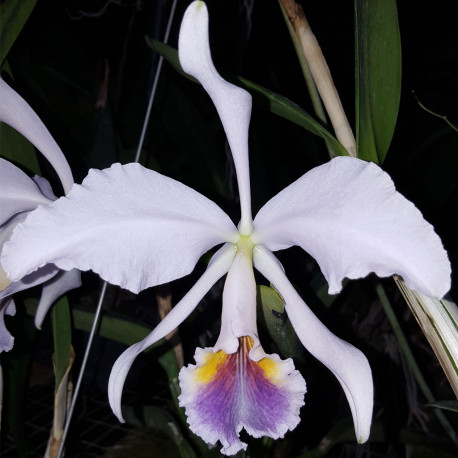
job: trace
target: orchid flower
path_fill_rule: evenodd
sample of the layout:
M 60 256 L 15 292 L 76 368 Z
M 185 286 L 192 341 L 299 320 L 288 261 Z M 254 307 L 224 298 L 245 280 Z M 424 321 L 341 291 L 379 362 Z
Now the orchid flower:
M 373 405 L 373 384 L 370 366 L 362 352 L 333 334 L 318 320 L 293 287 L 273 252 L 298 244 L 315 258 L 329 284 L 329 293 L 334 294 L 341 290 L 343 278 L 357 279 L 374 272 L 380 276 L 401 275 L 409 287 L 428 295 L 442 297 L 450 287 L 450 263 L 439 238 L 414 205 L 397 192 L 390 177 L 376 165 L 348 157 L 339 157 L 308 172 L 273 198 L 252 219 L 248 151 L 248 131 L 251 112 L 251 96 L 244 90 L 229 83 L 220 77 L 212 62 L 208 34 L 208 12 L 203 1 L 192 2 L 184 14 L 179 36 L 179 57 L 183 70 L 199 81 L 212 99 L 224 127 L 234 160 L 240 197 L 241 219 L 237 227 L 217 205 L 187 186 L 137 164 L 116 165 L 104 170 L 91 170 L 81 185 L 74 185 L 67 196 L 34 211 L 16 229 L 3 251 L 1 262 L 10 279 L 16 281 L 50 263 L 62 269 L 93 270 L 106 280 L 134 292 L 179 278 L 190 273 L 202 255 L 213 247 L 222 244 L 195 285 L 146 338 L 125 350 L 113 366 L 108 386 L 110 405 L 121 422 L 121 397 L 125 379 L 136 357 L 183 322 L 215 283 L 226 274 L 222 303 L 221 331 L 214 348 L 196 349 L 195 364 L 183 368 L 179 375 L 181 389 L 180 404 L 185 408 L 190 428 L 209 443 L 222 442 L 222 453 L 229 455 L 247 447 L 238 436 L 243 428 L 254 437 L 267 436 L 278 439 L 297 425 L 306 389 L 305 382 L 290 359 L 282 361 L 279 356 L 266 354 L 260 344 L 256 322 L 256 287 L 253 266 L 272 284 L 284 299 L 285 309 L 300 340 L 309 352 L 331 370 L 342 386 L 350 406 L 358 442 L 365 442 L 369 437 Z
M 4 159 L 0 159 L 0 252 L 18 224 L 25 220 L 26 216 L 40 205 L 48 205 L 57 199 L 48 181 L 38 176 L 31 178 L 13 164 Z M 58 268 L 52 265 L 44 266 L 19 280 L 12 283 L 6 276 L 0 263 L 0 352 L 11 350 L 14 339 L 4 325 L 4 315 L 15 315 L 15 309 L 12 294 L 42 283 L 43 288 L 35 319 L 36 324 L 39 328 L 47 312 L 56 299 L 70 290 L 76 288 L 81 285 L 80 272 L 75 270 L 70 272 L 59 272 Z M 47 129 L 37 115 L 22 97 L 13 90 L 4 80 L 0 77 L 0 121 L 8 124 L 19 132 L 41 151 L 53 166 L 59 177 L 65 192 L 68 192 L 73 184 L 73 177 L 69 166 L 62 152 Z

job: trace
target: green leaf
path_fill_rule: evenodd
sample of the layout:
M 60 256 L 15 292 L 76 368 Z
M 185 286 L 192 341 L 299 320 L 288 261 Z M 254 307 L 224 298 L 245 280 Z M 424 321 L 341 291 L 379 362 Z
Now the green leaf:
M 268 89 L 242 77 L 237 77 L 237 81 L 254 95 L 260 103 L 265 104 L 268 109 L 273 113 L 298 125 L 327 141 L 334 154 L 339 155 L 348 155 L 345 149 L 329 131 L 304 110 L 288 99 Z M 188 74 L 184 73 L 179 62 L 177 50 L 156 40 L 152 40 L 147 37 L 146 40 L 149 46 L 161 55 L 181 74 L 192 81 L 198 82 Z
M 429 407 L 439 408 L 445 410 L 456 412 L 458 412 L 458 401 L 456 400 L 451 400 L 449 401 L 438 401 L 431 403 L 425 404 Z
M 356 136 L 358 157 L 362 159 L 380 164 L 384 161 L 392 139 L 399 109 L 401 86 L 401 51 L 400 36 L 396 4 L 396 0 L 355 0 L 355 14 L 356 34 L 355 38 L 356 74 Z
M 129 346 L 146 337 L 152 330 L 152 328 L 118 318 L 105 315 L 101 318 L 98 330 L 98 335 L 111 339 Z M 89 332 L 91 329 L 94 318 L 94 313 L 73 309 L 72 314 L 74 326 L 77 329 Z M 163 339 L 150 347 L 148 351 L 161 345 L 163 341 Z
M 72 342 L 71 337 L 71 316 L 67 296 L 62 296 L 53 306 L 51 312 L 51 318 L 54 343 L 54 360 L 55 382 L 55 390 L 57 391 L 66 372 L 71 362 L 71 346 Z
M 0 3 L 0 69 L 8 53 L 18 36 L 36 4 L 37 0 L 5 0 Z
M 35 149 L 31 143 L 20 134 L 8 125 L 4 123 L 0 123 L 0 157 L 8 160 L 35 174 L 40 174 L 40 169 L 36 155 Z
M 294 358 L 299 360 L 303 360 L 303 354 L 302 347 L 286 314 L 283 299 L 280 295 L 274 288 L 261 285 L 257 287 L 257 295 L 258 309 L 260 312 L 260 320 L 266 328 L 279 349 L 280 354 L 285 358 L 289 357 Z
M 304 128 L 308 131 L 320 137 L 328 142 L 332 152 L 336 155 L 348 155 L 345 149 L 331 133 L 303 109 L 285 97 L 243 78 L 239 77 L 239 81 L 248 89 L 253 93 L 263 98 L 268 102 L 270 111 L 275 114 L 291 122 Z
M 175 70 L 183 76 L 194 82 L 199 83 L 196 79 L 184 72 L 179 61 L 177 49 L 174 48 L 166 44 L 156 40 L 154 40 L 146 36 L 145 39 L 148 45 L 174 67 Z

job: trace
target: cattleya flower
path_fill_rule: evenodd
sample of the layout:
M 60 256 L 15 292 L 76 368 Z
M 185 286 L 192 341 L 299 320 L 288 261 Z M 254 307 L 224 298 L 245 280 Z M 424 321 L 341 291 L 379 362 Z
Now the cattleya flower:
M 121 403 L 122 389 L 129 370 L 138 354 L 165 336 L 185 320 L 212 286 L 226 274 L 220 334 L 214 348 L 196 349 L 195 363 L 180 371 L 181 404 L 185 409 L 191 429 L 209 443 L 221 442 L 223 453 L 229 455 L 247 447 L 238 436 L 243 427 L 250 435 L 279 438 L 297 425 L 306 387 L 303 379 L 290 359 L 283 361 L 276 355 L 267 355 L 260 345 L 256 323 L 256 287 L 253 266 L 277 289 L 285 303 L 285 309 L 299 338 L 307 350 L 333 372 L 342 386 L 350 406 L 358 442 L 363 443 L 369 437 L 373 405 L 373 381 L 368 361 L 361 351 L 332 334 L 317 318 L 294 289 L 273 252 L 298 244 L 315 258 L 329 284 L 329 293 L 341 291 L 343 278 L 357 279 L 374 272 L 380 276 L 401 275 L 409 287 L 428 295 L 442 297 L 450 287 L 450 264 L 439 238 L 415 206 L 396 191 L 390 177 L 374 164 L 348 157 L 339 157 L 308 172 L 273 198 L 252 219 L 248 154 L 248 130 L 251 112 L 251 95 L 222 79 L 212 63 L 208 37 L 208 14 L 204 2 L 191 3 L 184 16 L 179 37 L 179 59 L 184 70 L 200 82 L 215 104 L 227 136 L 234 160 L 240 196 L 241 218 L 238 226 L 213 202 L 186 186 L 138 164 L 115 165 L 105 170 L 91 170 L 81 185 L 75 185 L 68 195 L 29 214 L 25 222 L 17 226 L 11 239 L 5 246 L 1 261 L 10 279 L 16 281 L 50 263 L 62 269 L 93 270 L 106 280 L 135 292 L 179 278 L 191 272 L 201 256 L 213 247 L 222 244 L 200 279 L 154 330 L 143 340 L 127 349 L 114 364 L 109 382 L 109 400 L 114 413 L 122 422 Z
M 48 181 L 41 177 L 37 176 L 30 178 L 16 166 L 4 159 L 0 159 L 0 253 L 5 243 L 10 239 L 13 231 L 18 224 L 25 220 L 26 216 L 40 205 L 48 205 L 57 199 Z M 0 352 L 12 349 L 14 339 L 5 327 L 4 320 L 4 314 L 15 315 L 15 306 L 12 298 L 12 294 L 43 283 L 43 288 L 35 319 L 36 326 L 40 326 L 49 308 L 58 297 L 70 290 L 79 287 L 81 283 L 79 271 L 61 272 L 53 265 L 47 265 L 12 283 L 6 276 L 0 263 Z M 37 115 L 22 97 L 13 90 L 4 80 L 0 77 L 0 121 L 8 124 L 22 134 L 35 146 L 40 150 L 53 166 L 59 177 L 65 192 L 69 191 L 73 184 L 73 177 L 69 166 L 61 150 Z

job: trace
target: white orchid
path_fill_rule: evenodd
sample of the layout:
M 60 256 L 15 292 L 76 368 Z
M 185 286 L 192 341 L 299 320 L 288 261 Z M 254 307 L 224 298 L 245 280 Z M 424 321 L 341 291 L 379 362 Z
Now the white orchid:
M 24 220 L 28 214 L 40 205 L 48 205 L 57 199 L 48 181 L 42 177 L 36 176 L 32 179 L 17 167 L 6 160 L 0 158 L 0 253 L 5 243 L 9 240 L 15 227 Z M 12 283 L 7 278 L 0 263 L 0 352 L 8 351 L 12 348 L 14 340 L 6 328 L 4 322 L 4 314 L 14 315 L 15 309 L 12 294 L 43 283 L 43 288 L 35 319 L 35 323 L 39 328 L 50 307 L 58 297 L 81 284 L 79 271 L 61 272 L 53 265 L 44 266 L 19 280 Z M 65 192 L 69 191 L 73 184 L 73 177 L 69 166 L 62 152 L 38 116 L 22 97 L 13 90 L 4 80 L 0 77 L 0 122 L 4 122 L 18 131 L 43 153 L 55 169 L 60 179 Z
M 187 186 L 137 164 L 115 165 L 105 170 L 91 170 L 81 185 L 75 185 L 67 196 L 48 206 L 39 207 L 18 227 L 4 249 L 1 261 L 10 279 L 16 281 L 50 262 L 62 269 L 93 270 L 106 280 L 135 292 L 179 278 L 191 272 L 202 254 L 222 243 L 201 278 L 153 331 L 143 340 L 127 349 L 114 364 L 109 383 L 109 400 L 114 413 L 122 422 L 121 397 L 126 376 L 137 355 L 165 336 L 185 320 L 212 286 L 227 273 L 223 295 L 221 332 L 214 348 L 196 349 L 196 364 L 183 368 L 180 374 L 180 404 L 185 407 L 191 429 L 209 443 L 222 442 L 222 453 L 233 454 L 247 446 L 238 438 L 242 428 L 255 437 L 266 435 L 277 439 L 297 425 L 305 391 L 305 383 L 290 359 L 283 361 L 276 355 L 267 355 L 260 345 L 256 323 L 256 288 L 253 266 L 279 291 L 285 303 L 285 309 L 299 338 L 307 350 L 333 372 L 342 386 L 350 405 L 358 442 L 366 441 L 370 432 L 373 403 L 373 385 L 371 371 L 366 357 L 356 348 L 332 334 L 317 318 L 294 289 L 273 252 L 298 245 L 315 257 L 329 284 L 329 293 L 341 291 L 343 278 L 357 279 L 374 272 L 380 276 L 401 275 L 411 288 L 431 296 L 443 296 L 450 287 L 450 264 L 439 238 L 415 206 L 396 191 L 390 177 L 377 166 L 354 158 L 340 157 L 310 171 L 273 198 L 252 219 L 248 154 L 248 131 L 251 112 L 251 97 L 246 91 L 223 80 L 212 64 L 208 36 L 208 14 L 204 2 L 191 3 L 184 16 L 179 37 L 179 59 L 184 70 L 200 82 L 213 100 L 225 130 L 234 159 L 240 196 L 241 218 L 238 228 L 217 205 Z

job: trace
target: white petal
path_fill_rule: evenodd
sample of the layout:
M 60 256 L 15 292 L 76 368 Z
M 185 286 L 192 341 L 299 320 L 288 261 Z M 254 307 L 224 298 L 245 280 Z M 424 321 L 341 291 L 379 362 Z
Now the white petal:
M 363 353 L 348 343 L 342 340 L 330 332 L 318 319 L 299 296 L 287 278 L 274 255 L 260 244 L 254 248 L 254 265 L 274 286 L 284 299 L 286 312 L 299 338 L 307 350 L 333 372 L 342 386 L 349 402 L 354 421 L 356 436 L 359 443 L 365 442 L 369 437 L 373 406 L 373 384 L 371 370 L 367 360 Z
M 251 252 L 249 256 L 242 251 L 237 253 L 226 277 L 223 293 L 223 300 L 221 324 L 221 329 L 219 337 L 214 347 L 214 351 L 223 350 L 226 354 L 231 354 L 236 352 L 239 346 L 239 337 L 250 336 L 254 342 L 253 348 L 250 352 L 250 358 L 257 361 L 266 355 L 259 343 L 256 321 L 256 284 L 252 265 Z
M 225 244 L 213 257 L 211 262 L 202 276 L 192 288 L 147 337 L 125 350 L 117 360 L 114 365 L 111 372 L 108 387 L 108 393 L 110 405 L 114 413 L 122 423 L 121 400 L 123 387 L 127 375 L 136 357 L 143 351 L 164 337 L 172 331 L 189 316 L 199 302 L 214 284 L 228 271 L 234 257 L 235 251 L 235 247 L 230 244 Z
M 11 298 L 4 299 L 0 299 L 0 353 L 4 351 L 10 351 L 14 344 L 14 337 L 10 333 L 6 327 L 4 321 L 4 316 L 7 315 L 14 316 L 16 312 L 15 305 Z M 0 380 L 0 386 L 2 381 Z
M 254 223 L 256 233 L 253 237 L 254 243 L 262 243 L 273 251 L 296 245 L 300 246 L 315 258 L 329 284 L 329 292 L 333 294 L 341 291 L 343 277 L 352 279 L 364 277 L 372 271 L 382 277 L 398 274 L 402 276 L 409 287 L 429 296 L 442 297 L 450 288 L 450 262 L 439 238 L 430 224 L 424 220 L 419 210 L 396 190 L 390 176 L 375 164 L 348 157 L 339 157 L 310 171 L 270 200 L 259 212 Z
M 61 271 L 51 279 L 44 283 L 43 286 L 39 304 L 35 316 L 35 324 L 37 328 L 41 328 L 42 323 L 49 309 L 57 299 L 69 291 L 77 288 L 81 286 L 81 272 L 75 269 L 70 271 Z
M 83 271 L 91 269 L 107 281 L 121 286 L 134 292 L 181 277 L 191 272 L 201 255 L 217 244 L 238 239 L 236 228 L 227 215 L 215 204 L 187 186 L 136 164 L 121 165 L 117 164 L 103 171 L 91 170 L 81 185 L 75 185 L 66 198 L 62 198 L 47 207 L 41 207 L 30 214 L 24 223 L 17 227 L 11 239 L 5 245 L 1 262 L 10 279 L 14 281 L 41 266 L 52 263 L 64 270 L 78 269 Z
M 50 184 L 48 180 L 40 176 L 36 175 L 32 177 L 33 181 L 36 183 L 43 195 L 49 199 L 49 200 L 54 201 L 58 198 L 57 197 L 54 193 Z
M 33 210 L 40 204 L 47 204 L 52 202 L 41 191 L 38 185 L 20 169 L 8 161 L 0 158 L 0 226 L 17 214 L 21 212 Z
M 5 223 L 0 226 L 0 255 L 4 245 L 10 238 L 16 226 L 25 219 L 26 213 L 21 213 L 14 216 Z M 11 283 L 0 263 L 0 295 L 9 285 L 10 287 Z M 0 296 L 5 298 L 5 295 Z
M 25 290 L 44 283 L 52 278 L 59 272 L 58 268 L 51 264 L 49 264 L 22 278 L 22 279 L 11 283 L 4 289 L 0 291 L 0 300 L 13 294 L 17 292 Z M 2 267 L 0 267 L 0 278 L 1 276 L 1 271 Z
M 73 177 L 68 163 L 60 148 L 52 137 L 47 128 L 26 101 L 18 94 L 0 77 L 0 121 L 5 122 L 19 132 L 31 142 L 47 159 L 55 169 L 62 183 L 65 193 L 69 191 L 73 183 Z
M 28 213 L 27 212 L 23 212 L 14 216 L 5 223 L 0 226 L 0 253 L 2 252 L 3 246 L 10 238 L 14 230 L 18 224 L 24 221 Z
M 248 134 L 251 112 L 251 95 L 243 89 L 233 85 L 221 78 L 213 64 L 210 51 L 208 31 L 208 12 L 205 3 L 200 1 L 194 1 L 187 9 L 183 18 L 180 30 L 178 50 L 180 63 L 184 71 L 197 79 L 208 93 L 214 103 L 223 124 L 235 163 L 238 182 L 242 215 L 240 227 L 242 235 L 248 235 L 251 231 L 252 227 L 248 145 Z

